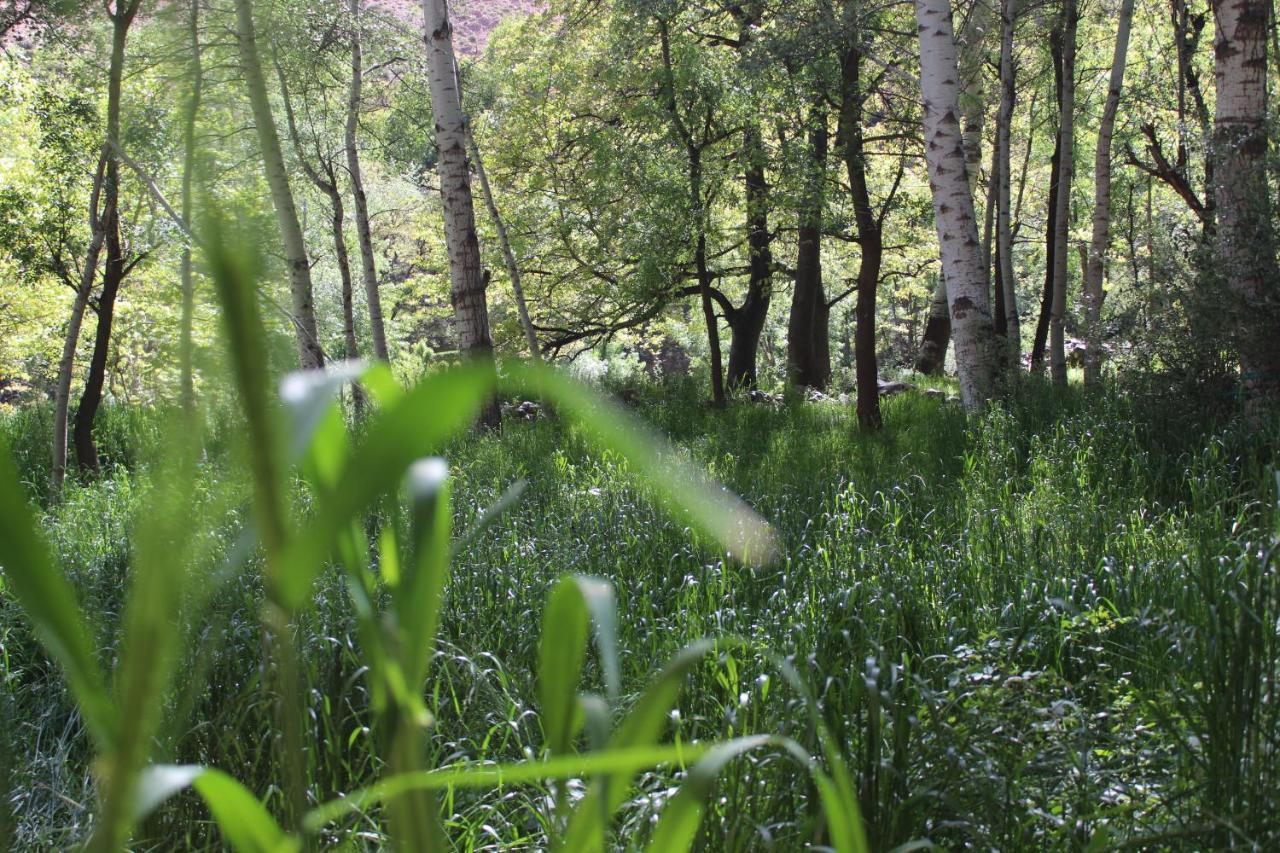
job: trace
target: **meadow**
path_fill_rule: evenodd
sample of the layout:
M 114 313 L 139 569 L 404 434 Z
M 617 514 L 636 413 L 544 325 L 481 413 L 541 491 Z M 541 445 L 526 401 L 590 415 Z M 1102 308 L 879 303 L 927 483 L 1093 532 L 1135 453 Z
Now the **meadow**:
M 854 784 L 868 849 L 1082 849 L 1267 848 L 1280 841 L 1280 725 L 1275 688 L 1280 660 L 1280 593 L 1276 573 L 1276 430 L 1189 416 L 1171 403 L 1027 386 L 1010 401 L 968 421 L 956 406 L 912 391 L 886 400 L 884 431 L 861 433 L 849 409 L 836 403 L 734 404 L 722 413 L 704 407 L 692 382 L 640 388 L 630 407 L 771 523 L 781 545 L 775 558 L 756 566 L 738 560 L 655 502 L 653 484 L 569 418 L 510 419 L 499 434 L 466 434 L 449 442 L 454 531 L 466 531 L 518 481 L 528 489 L 486 528 L 457 538 L 425 697 L 435 717 L 427 738 L 427 766 L 476 766 L 536 759 L 551 738 L 537 673 L 547 597 L 565 574 L 605 579 L 616 593 L 617 718 L 679 649 L 704 638 L 734 639 L 691 666 L 655 740 L 679 746 L 759 735 L 787 738 L 816 757 L 824 752 L 806 703 L 813 700 Z M 262 555 L 231 561 L 251 490 L 233 414 L 206 415 L 203 454 L 181 496 L 184 535 L 199 541 L 206 603 L 184 617 L 183 644 L 154 738 L 156 760 L 220 768 L 280 814 L 287 812 L 278 720 L 267 691 Z M 62 848 L 92 836 L 97 818 L 90 738 L 65 683 L 9 594 L 2 618 L 7 803 L 15 848 Z M 329 564 L 293 623 L 303 715 L 301 774 L 309 806 L 342 796 L 388 773 L 388 750 L 379 742 L 369 658 L 343 571 Z M 93 626 L 94 647 L 106 667 L 117 659 L 135 538 L 170 414 L 121 407 L 109 410 L 100 434 L 110 473 L 72 488 L 40 523 Z M 711 775 L 696 837 L 703 849 L 782 850 L 832 843 L 812 776 L 784 749 L 737 752 Z M 440 799 L 444 830 L 457 849 L 540 849 L 563 829 L 563 805 L 585 797 L 586 780 L 449 788 Z M 652 842 L 659 816 L 695 773 L 678 761 L 641 771 L 613 813 L 609 843 L 634 850 Z M 198 796 L 179 793 L 138 825 L 131 849 L 216 848 L 225 841 Z M 37 499 L 45 478 L 45 411 L 29 407 L 0 421 L 22 479 Z M 385 838 L 384 811 L 370 805 L 323 826 L 311 843 L 375 849 Z M 593 650 L 581 674 L 590 692 L 609 692 L 608 656 Z M 313 512 L 311 489 L 294 477 L 289 498 L 297 514 Z M 812 699 L 780 674 L 778 657 L 790 662 Z

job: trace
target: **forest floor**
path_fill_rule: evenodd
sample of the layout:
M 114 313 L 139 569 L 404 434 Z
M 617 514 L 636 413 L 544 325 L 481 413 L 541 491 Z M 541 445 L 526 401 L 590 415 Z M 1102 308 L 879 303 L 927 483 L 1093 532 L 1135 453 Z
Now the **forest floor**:
M 447 599 L 433 691 L 438 711 L 433 760 L 519 760 L 543 742 L 536 702 L 537 637 L 547 590 L 565 572 L 604 577 L 617 589 L 622 693 L 633 698 L 657 667 L 697 638 L 735 636 L 746 642 L 695 671 L 669 721 L 668 737 L 684 741 L 760 732 L 786 734 L 811 747 L 813 735 L 768 656 L 788 656 L 811 685 L 858 781 L 863 816 L 873 850 L 926 839 L 946 848 L 1071 849 L 1269 846 L 1280 842 L 1280 704 L 1276 692 L 1280 606 L 1274 544 L 1277 432 L 1188 422 L 1173 407 L 1030 389 L 1025 398 L 967 424 L 957 406 L 913 392 L 887 399 L 882 433 L 860 433 L 849 409 L 833 403 L 734 404 L 723 414 L 706 409 L 691 386 L 644 390 L 637 410 L 773 524 L 784 543 L 782 558 L 760 569 L 729 561 L 655 506 L 618 458 L 589 451 L 578 430 L 551 419 L 509 422 L 500 435 L 472 436 L 454 445 L 456 529 L 463 530 L 516 480 L 528 480 L 524 498 L 457 555 Z M 7 801 L 24 847 L 61 847 L 84 836 L 93 798 L 85 734 L 60 677 L 6 594 L 0 603 Z M 271 801 L 272 719 L 261 694 L 260 586 L 251 560 L 238 582 L 223 586 L 179 680 L 161 753 L 222 768 Z M 114 463 L 100 480 L 76 486 L 46 516 L 45 529 L 99 629 L 103 660 L 111 659 L 130 556 L 130 523 L 158 436 L 157 417 L 143 410 L 112 409 L 101 429 L 104 456 Z M 382 770 L 369 741 L 369 703 L 356 627 L 340 575 L 327 572 L 298 628 L 315 750 L 308 756 L 311 796 L 318 801 L 369 782 Z M 815 796 L 802 767 L 777 755 L 739 759 L 724 772 L 702 828 L 710 849 L 794 849 L 814 839 Z M 550 821 L 546 787 L 511 787 L 489 792 L 460 792 L 444 801 L 460 849 L 541 847 Z M 139 832 L 165 847 L 213 845 L 215 836 L 195 799 L 184 795 Z M 619 813 L 619 844 L 640 846 L 676 782 L 675 771 L 653 771 Z M 47 425 L 37 410 L 0 418 L 27 483 L 43 483 Z M 232 477 L 222 424 L 211 423 L 204 479 Z M 210 524 L 226 549 L 239 516 L 232 510 Z M 360 824 L 348 841 L 376 847 L 376 826 Z M 586 678 L 599 689 L 601 675 L 593 657 Z

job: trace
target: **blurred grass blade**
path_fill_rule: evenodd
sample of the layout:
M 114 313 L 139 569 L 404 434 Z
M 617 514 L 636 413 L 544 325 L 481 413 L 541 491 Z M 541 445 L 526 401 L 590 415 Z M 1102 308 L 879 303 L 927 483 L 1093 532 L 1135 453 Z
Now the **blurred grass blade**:
M 616 598 L 612 584 L 603 579 L 579 576 L 574 577 L 595 626 L 597 644 L 609 703 L 616 703 L 620 690 L 620 668 L 618 651 Z
M 452 520 L 448 465 L 443 458 L 432 457 L 416 461 L 410 468 L 407 479 L 413 523 L 413 559 L 395 592 L 397 624 L 402 634 L 404 643 L 401 654 L 410 690 L 416 693 L 421 689 L 435 645 L 445 587 L 449 573 L 449 538 Z
M 101 751 L 113 748 L 116 736 L 116 712 L 106 688 L 106 682 L 93 652 L 90 633 L 79 607 L 74 590 L 63 573 L 55 567 L 48 546 L 38 531 L 37 519 L 28 503 L 4 439 L 0 436 L 0 566 L 5 584 L 17 599 L 33 625 L 37 637 L 64 670 L 86 726 Z
M 328 365 L 318 370 L 296 371 L 287 375 L 280 383 L 279 396 L 290 416 L 290 432 L 289 437 L 290 459 L 300 459 L 311 444 L 313 435 L 323 419 L 332 409 L 342 387 L 349 383 L 358 382 L 369 369 L 365 361 L 351 360 Z
M 692 464 L 682 458 L 670 445 L 654 436 L 651 430 L 617 405 L 600 398 L 598 394 L 542 363 L 504 364 L 508 377 L 504 384 L 514 389 L 525 389 L 553 403 L 557 412 L 581 426 L 599 447 L 611 450 L 625 458 L 648 487 L 652 489 L 664 505 L 683 516 L 712 537 L 732 556 L 749 564 L 765 564 L 777 555 L 776 537 L 768 524 L 740 499 L 714 483 Z
M 586 657 L 589 626 L 589 615 L 581 589 L 573 578 L 565 577 L 557 583 L 548 599 L 543 616 L 539 648 L 538 691 L 542 725 L 547 749 L 553 754 L 569 753 L 579 716 L 577 712 L 577 689 Z
M 398 795 L 415 790 L 444 790 L 452 788 L 493 788 L 505 785 L 541 783 L 551 779 L 568 779 L 615 773 L 630 776 L 639 771 L 666 764 L 682 764 L 697 760 L 707 749 L 699 744 L 686 744 L 681 746 L 652 746 L 606 750 L 592 753 L 557 756 L 546 760 L 502 764 L 453 766 L 388 778 L 370 787 L 353 792 L 348 796 L 319 806 L 306 815 L 302 826 L 309 832 L 316 832 L 331 822 L 351 814 L 358 813 Z
M 194 788 L 208 807 L 224 838 L 231 848 L 242 853 L 291 853 L 301 848 L 298 841 L 286 835 L 257 798 L 232 777 L 218 770 L 197 765 L 155 765 L 145 769 L 139 777 L 133 811 L 135 820 L 141 820 L 170 798 L 188 787 Z
M 362 439 L 350 452 L 336 481 L 341 484 L 317 509 L 317 513 L 293 541 L 285 561 L 289 568 L 284 574 L 281 595 L 286 604 L 295 607 L 306 601 L 311 585 L 333 546 L 335 534 L 381 495 L 391 490 L 414 460 L 440 452 L 448 441 L 468 429 L 477 417 L 483 403 L 492 395 L 496 377 L 491 363 L 475 362 L 434 372 L 403 395 L 389 403 L 368 419 Z
M 132 813 L 133 821 L 141 821 L 171 797 L 191 786 L 199 775 L 204 772 L 204 768 L 198 765 L 154 765 L 144 769 L 138 779 Z
M 214 769 L 206 769 L 193 780 L 193 786 L 209 808 L 224 838 L 231 847 L 240 853 L 287 853 L 300 849 L 300 844 L 286 835 L 257 798 L 231 776 Z

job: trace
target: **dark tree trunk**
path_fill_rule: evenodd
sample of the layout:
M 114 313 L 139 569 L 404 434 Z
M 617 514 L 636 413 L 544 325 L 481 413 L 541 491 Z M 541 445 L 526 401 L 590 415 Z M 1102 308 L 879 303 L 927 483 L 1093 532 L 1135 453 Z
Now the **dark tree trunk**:
M 930 311 L 923 334 L 920 349 L 914 369 L 924 375 L 939 375 L 944 367 L 946 352 L 949 346 L 951 331 L 950 313 L 944 278 L 940 274 L 930 305 Z
M 744 132 L 745 194 L 749 257 L 749 279 L 746 297 L 730 321 L 731 335 L 727 379 L 730 388 L 755 387 L 757 382 L 757 357 L 761 335 L 767 316 L 772 294 L 772 274 L 773 262 L 768 217 L 769 207 L 768 188 L 758 127 L 750 126 Z
M 830 378 L 828 315 L 822 278 L 821 248 L 825 170 L 829 138 L 826 112 L 816 105 L 811 113 L 809 183 L 798 229 L 798 250 L 794 290 L 788 329 L 789 380 L 794 386 L 824 389 Z
M 860 256 L 855 307 L 855 343 L 856 410 L 859 423 L 865 429 L 879 429 L 882 425 L 879 397 L 879 382 L 875 335 L 876 303 L 883 251 L 882 224 L 872 211 L 866 174 L 866 161 L 862 131 L 862 112 L 865 96 L 860 87 L 861 53 L 850 49 L 841 56 L 842 73 L 839 132 L 854 210 Z

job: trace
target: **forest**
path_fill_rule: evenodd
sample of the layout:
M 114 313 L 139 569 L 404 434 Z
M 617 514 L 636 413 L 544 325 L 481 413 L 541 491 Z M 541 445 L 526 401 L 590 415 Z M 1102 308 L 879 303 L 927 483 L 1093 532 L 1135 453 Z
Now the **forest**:
M 1268 850 L 1280 848 L 1280 163 L 1280 24 L 1267 0 L 0 0 L 0 847 L 13 850 L 508 851 Z

